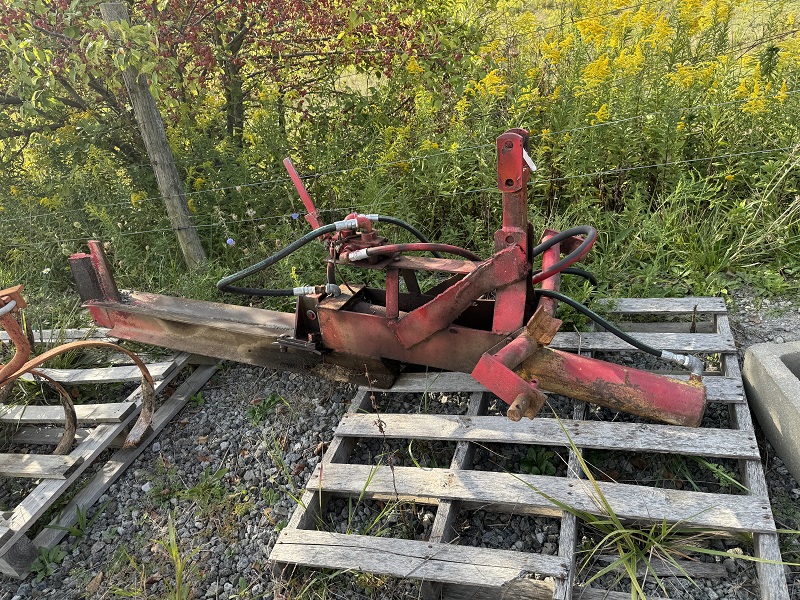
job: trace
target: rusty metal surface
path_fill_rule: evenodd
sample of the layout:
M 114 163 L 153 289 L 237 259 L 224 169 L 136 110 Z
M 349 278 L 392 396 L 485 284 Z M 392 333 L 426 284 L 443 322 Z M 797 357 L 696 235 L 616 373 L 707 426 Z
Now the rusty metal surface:
M 705 388 L 701 384 L 682 381 L 598 360 L 547 348 L 541 348 L 524 361 L 516 370 L 522 379 L 537 379 L 542 389 L 617 410 L 671 424 L 696 427 L 700 425 L 706 404 Z
M 492 333 L 457 325 L 452 325 L 436 332 L 427 339 L 411 348 L 404 348 L 398 341 L 381 311 L 381 307 L 375 307 L 377 314 L 366 314 L 337 309 L 323 303 L 318 309 L 325 347 L 335 352 L 371 357 L 380 357 L 408 363 L 456 371 L 471 372 L 484 350 L 503 342 L 507 338 Z
M 310 368 L 319 362 L 319 358 L 307 353 L 282 352 L 277 342 L 281 335 L 294 335 L 294 314 L 286 313 L 138 293 L 131 293 L 129 303 L 91 303 L 86 306 L 94 314 L 101 313 L 111 327 L 109 336 L 138 341 L 173 349 L 255 365 L 277 368 Z
M 388 325 L 394 332 L 403 347 L 410 348 L 450 325 L 470 305 L 484 294 L 504 285 L 523 279 L 529 270 L 529 264 L 519 246 L 512 246 L 497 253 L 490 259 L 479 264 L 475 270 L 427 303 L 404 316 L 395 322 L 390 321 Z M 324 334 L 328 333 L 323 329 Z
M 0 325 L 9 335 L 15 349 L 15 353 L 7 364 L 0 366 L 0 382 L 20 368 L 29 358 L 31 349 L 29 341 L 14 315 L 19 309 L 26 307 L 26 303 L 21 294 L 22 286 L 20 285 L 0 291 L 0 307 L 5 307 L 14 301 L 15 306 L 0 317 Z

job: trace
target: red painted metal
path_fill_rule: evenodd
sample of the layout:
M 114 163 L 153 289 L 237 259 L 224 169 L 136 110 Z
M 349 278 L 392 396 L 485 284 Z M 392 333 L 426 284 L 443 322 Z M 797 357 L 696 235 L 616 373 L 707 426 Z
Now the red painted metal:
M 512 246 L 497 253 L 491 258 L 478 265 L 475 270 L 427 303 L 394 322 L 389 322 L 389 327 L 394 330 L 403 348 L 409 348 L 428 338 L 436 332 L 445 328 L 463 313 L 465 309 L 484 294 L 504 285 L 522 280 L 528 273 L 530 266 L 519 246 Z
M 494 241 L 496 253 L 508 247 L 518 246 L 526 258 L 530 263 L 528 239 L 527 196 L 527 183 L 531 172 L 523 159 L 523 151 L 527 144 L 528 134 L 526 130 L 512 130 L 501 135 L 497 140 L 497 162 L 498 186 L 502 193 L 503 218 L 502 228 L 495 233 Z M 519 329 L 524 324 L 524 311 L 520 309 L 526 304 L 528 284 L 522 279 L 497 289 L 492 329 L 496 333 L 507 334 Z
M 606 362 L 548 348 L 540 348 L 518 366 L 517 372 L 522 379 L 537 377 L 540 387 L 549 391 L 617 410 L 672 424 L 696 427 L 700 425 L 706 405 L 705 387 L 698 382 L 687 382 Z
M 293 165 L 290 158 L 287 157 L 283 162 L 286 169 L 306 209 L 307 213 L 305 219 L 313 229 L 319 229 L 322 225 L 319 219 L 319 214 L 299 175 Z

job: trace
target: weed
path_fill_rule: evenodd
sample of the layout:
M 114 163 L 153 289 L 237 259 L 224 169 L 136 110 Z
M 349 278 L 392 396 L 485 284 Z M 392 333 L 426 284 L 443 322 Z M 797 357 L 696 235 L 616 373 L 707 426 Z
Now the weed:
M 71 536 L 75 537 L 78 540 L 82 539 L 86 532 L 103 513 L 110 502 L 110 500 L 104 503 L 92 516 L 91 518 L 87 518 L 87 508 L 83 506 L 76 506 L 75 513 L 75 523 L 69 526 L 49 525 L 46 527 L 67 532 Z
M 278 439 L 273 437 L 268 447 L 267 452 L 273 463 L 278 470 L 282 477 L 286 482 L 286 486 L 282 486 L 284 491 L 299 505 L 303 505 L 302 499 L 303 490 L 296 487 L 294 483 L 294 478 L 291 471 L 285 461 L 283 446 Z M 275 479 L 271 477 L 270 482 L 279 485 Z
M 228 468 L 221 468 L 212 473 L 210 468 L 206 468 L 203 472 L 198 483 L 177 493 L 180 498 L 187 499 L 197 503 L 202 508 L 208 508 L 219 502 L 225 496 L 225 487 L 222 480 L 228 472 Z
M 34 581 L 37 583 L 40 582 L 45 578 L 53 574 L 59 565 L 67 555 L 67 552 L 62 549 L 58 546 L 51 548 L 40 548 L 38 558 L 31 564 L 31 572 L 36 574 Z
M 260 493 L 262 498 L 268 506 L 274 506 L 279 499 L 280 495 L 276 489 L 272 487 L 262 487 Z
M 691 457 L 695 462 L 709 470 L 712 474 L 721 488 L 727 490 L 735 488 L 744 493 L 749 493 L 749 489 L 739 482 L 736 474 L 726 468 L 722 465 L 717 463 L 713 463 L 699 457 Z
M 556 468 L 552 460 L 555 456 L 554 452 L 544 447 L 538 446 L 531 446 L 528 450 L 526 456 L 521 462 L 521 468 L 524 472 L 536 475 L 554 475 L 556 472 Z
M 286 400 L 277 394 L 273 393 L 267 399 L 261 399 L 257 402 L 254 401 L 249 407 L 247 413 L 250 420 L 253 425 L 256 426 L 260 425 L 275 409 L 278 405 L 282 403 L 286 404 Z
M 187 404 L 192 408 L 198 408 L 202 407 L 205 403 L 205 399 L 202 391 L 199 391 L 190 398 Z
M 192 591 L 191 587 L 188 582 L 188 578 L 192 570 L 192 565 L 190 561 L 199 550 L 199 547 L 192 550 L 185 556 L 180 548 L 177 539 L 177 533 L 172 513 L 168 516 L 167 533 L 167 538 L 152 540 L 163 549 L 172 563 L 174 571 L 174 577 L 172 581 L 167 581 L 168 595 L 169 600 L 186 600 L 191 597 Z

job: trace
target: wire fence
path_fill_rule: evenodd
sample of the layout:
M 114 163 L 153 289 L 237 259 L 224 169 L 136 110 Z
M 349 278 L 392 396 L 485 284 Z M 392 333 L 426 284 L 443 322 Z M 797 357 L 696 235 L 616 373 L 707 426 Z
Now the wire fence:
M 534 185 L 538 185 L 584 178 L 590 178 L 649 169 L 669 167 L 741 157 L 796 152 L 797 146 L 784 146 L 743 152 L 727 153 L 694 158 L 659 162 L 555 177 L 540 178 L 535 176 L 530 182 Z M 201 223 L 194 226 L 198 229 L 235 228 L 245 225 L 257 225 L 270 222 L 296 220 L 308 213 L 302 211 L 230 220 L 220 217 L 213 223 Z M 351 203 L 339 208 L 318 209 L 319 214 L 340 214 L 350 212 L 369 212 L 375 208 L 375 203 L 363 204 Z M 29 247 L 41 247 L 86 241 L 85 237 L 79 238 L 56 238 L 21 244 L 11 244 L 10 247 L 24 248 Z M 498 187 L 494 186 L 461 190 L 435 194 L 441 198 L 452 198 L 458 196 L 482 193 L 499 193 Z M 117 235 L 129 237 L 133 236 L 177 231 L 172 227 L 161 227 L 134 231 L 120 231 Z M 411 198 L 411 204 L 430 199 L 432 194 Z M 319 176 L 350 171 L 349 169 L 316 174 Z M 78 208 L 74 211 L 67 211 L 50 216 L 62 216 L 69 213 L 82 211 Z M 235 187 L 206 190 L 210 192 L 222 189 L 234 189 Z M 130 205 L 129 203 L 114 203 L 115 206 Z M 292 181 L 287 178 L 286 180 L 272 180 L 283 182 Z

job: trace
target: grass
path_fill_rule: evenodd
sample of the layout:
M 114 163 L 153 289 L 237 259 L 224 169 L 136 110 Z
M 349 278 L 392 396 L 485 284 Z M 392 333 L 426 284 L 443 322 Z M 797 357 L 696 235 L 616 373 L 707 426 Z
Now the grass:
M 88 530 L 103 513 L 111 501 L 108 500 L 96 510 L 94 514 L 89 519 L 87 508 L 83 506 L 76 506 L 75 511 L 75 523 L 66 527 L 58 525 L 47 525 L 51 528 L 67 532 L 70 536 L 74 537 L 78 540 L 82 539 Z

